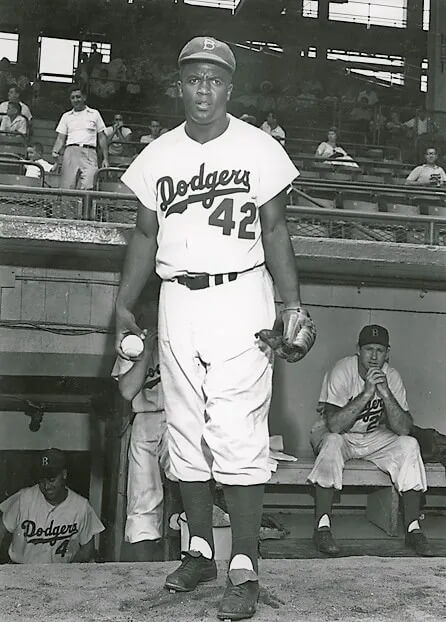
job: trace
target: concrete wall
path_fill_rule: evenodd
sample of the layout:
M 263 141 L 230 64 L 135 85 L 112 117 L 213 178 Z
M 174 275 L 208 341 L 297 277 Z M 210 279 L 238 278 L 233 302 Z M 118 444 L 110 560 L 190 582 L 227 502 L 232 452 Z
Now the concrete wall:
M 303 285 L 302 298 L 309 308 L 318 328 L 318 338 L 313 349 L 304 360 L 294 365 L 278 362 L 276 366 L 273 401 L 270 418 L 270 432 L 283 434 L 286 447 L 291 453 L 310 449 L 308 441 L 311 426 L 316 417 L 315 411 L 323 375 L 338 359 L 355 352 L 357 337 L 362 326 L 369 323 L 378 323 L 387 327 L 390 333 L 391 343 L 390 364 L 399 370 L 406 385 L 409 405 L 417 424 L 423 427 L 435 427 L 446 434 L 446 358 L 445 354 L 446 332 L 446 293 L 384 288 L 362 288 L 331 286 Z

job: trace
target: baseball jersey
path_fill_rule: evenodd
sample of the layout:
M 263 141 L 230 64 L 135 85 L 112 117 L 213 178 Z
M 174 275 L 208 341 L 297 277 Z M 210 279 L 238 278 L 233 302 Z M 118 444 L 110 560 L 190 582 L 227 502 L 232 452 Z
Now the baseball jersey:
M 342 408 L 364 391 L 365 382 L 358 373 L 358 357 L 353 354 L 338 361 L 330 372 L 325 375 L 319 400 Z M 376 391 L 374 396 L 368 401 L 356 422 L 349 431 L 363 433 L 372 431 L 385 424 L 385 407 L 382 399 Z M 408 412 L 408 406 L 406 398 L 406 391 L 399 372 L 385 363 L 382 369 L 386 376 L 390 390 L 402 409 Z
M 419 166 L 412 170 L 408 176 L 406 181 L 411 182 L 416 182 L 422 185 L 438 185 L 442 184 L 446 182 L 446 174 L 443 168 L 437 165 L 433 166 L 428 165 L 424 164 Z
M 259 210 L 266 203 L 287 187 L 299 173 L 281 145 L 265 132 L 229 115 L 229 125 L 223 134 L 203 144 L 191 139 L 185 131 L 185 123 L 162 135 L 143 150 L 122 176 L 122 181 L 134 192 L 145 207 L 157 212 L 159 227 L 157 242 L 156 271 L 162 279 L 170 280 L 184 274 L 214 274 L 245 271 L 264 263 L 264 257 Z
M 105 124 L 99 112 L 86 106 L 83 110 L 79 111 L 70 110 L 62 115 L 56 128 L 56 132 L 67 136 L 66 146 L 73 144 L 79 144 L 90 145 L 96 147 L 97 139 L 97 134 L 105 130 Z
M 145 382 L 141 389 L 132 400 L 132 409 L 134 413 L 151 412 L 163 411 L 164 407 L 164 401 L 161 382 L 158 352 L 158 340 L 156 335 L 151 343 L 148 345 L 150 352 Z M 132 368 L 135 363 L 118 355 L 111 373 L 112 377 L 119 381 L 119 377 L 127 373 Z M 148 335 L 145 339 L 151 339 Z
M 68 488 L 67 498 L 61 503 L 54 506 L 47 501 L 37 484 L 29 488 L 22 489 L 1 503 L 0 509 L 5 527 L 13 536 L 9 551 L 10 559 L 16 563 L 36 564 L 41 563 L 70 563 L 80 546 L 87 544 L 93 536 L 103 531 L 104 527 L 87 500 Z

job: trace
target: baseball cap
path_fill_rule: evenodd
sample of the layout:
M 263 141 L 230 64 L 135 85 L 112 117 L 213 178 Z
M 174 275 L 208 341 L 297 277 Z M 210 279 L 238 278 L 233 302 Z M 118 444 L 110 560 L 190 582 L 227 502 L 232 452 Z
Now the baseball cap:
M 369 344 L 379 344 L 389 348 L 389 334 L 386 328 L 379 325 L 367 325 L 361 329 L 358 340 L 359 347 Z
M 62 470 L 66 468 L 66 461 L 64 453 L 60 450 L 55 448 L 50 448 L 41 452 L 39 456 L 38 471 L 38 479 L 52 478 L 58 475 Z
M 236 67 L 236 59 L 230 47 L 225 43 L 214 38 L 205 36 L 200 36 L 192 39 L 184 46 L 179 55 L 178 60 L 178 65 L 181 66 L 184 62 L 191 61 L 206 61 L 215 63 L 224 67 L 233 73 Z

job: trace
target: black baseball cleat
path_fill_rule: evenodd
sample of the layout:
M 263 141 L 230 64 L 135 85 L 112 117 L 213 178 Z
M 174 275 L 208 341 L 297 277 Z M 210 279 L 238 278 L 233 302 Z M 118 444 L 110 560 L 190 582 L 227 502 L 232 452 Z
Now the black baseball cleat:
M 216 616 L 221 620 L 241 620 L 250 618 L 255 614 L 259 595 L 259 581 L 247 581 L 238 585 L 234 585 L 229 579 Z
M 181 564 L 176 570 L 167 576 L 164 588 L 169 590 L 179 592 L 188 592 L 194 590 L 200 584 L 214 580 L 217 576 L 217 570 L 215 560 L 211 560 L 204 557 L 199 552 L 193 551 L 186 551 L 182 559 Z
M 432 557 L 433 553 L 428 541 L 424 534 L 421 530 L 418 530 L 406 533 L 405 540 L 406 545 L 414 550 L 420 556 L 428 557 Z
M 329 556 L 336 556 L 340 553 L 340 549 L 336 543 L 329 528 L 324 528 L 320 529 L 314 529 L 313 538 L 313 542 L 316 548 L 321 552 Z

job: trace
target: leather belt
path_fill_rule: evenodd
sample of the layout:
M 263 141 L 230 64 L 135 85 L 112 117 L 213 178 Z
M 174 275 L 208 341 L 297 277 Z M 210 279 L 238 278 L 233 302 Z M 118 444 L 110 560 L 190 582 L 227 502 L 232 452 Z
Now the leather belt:
M 65 148 L 75 146 L 83 148 L 87 148 L 94 149 L 96 150 L 96 146 L 91 145 L 87 144 L 81 144 L 73 143 L 65 146 L 67 147 Z
M 238 273 L 234 272 L 221 274 L 211 275 L 206 274 L 193 276 L 183 275 L 176 277 L 176 281 L 192 290 L 198 290 L 207 288 L 215 285 L 215 286 L 234 281 L 238 278 Z

